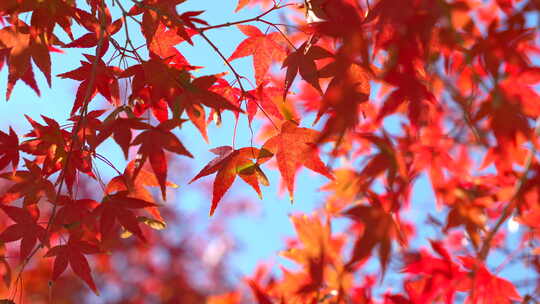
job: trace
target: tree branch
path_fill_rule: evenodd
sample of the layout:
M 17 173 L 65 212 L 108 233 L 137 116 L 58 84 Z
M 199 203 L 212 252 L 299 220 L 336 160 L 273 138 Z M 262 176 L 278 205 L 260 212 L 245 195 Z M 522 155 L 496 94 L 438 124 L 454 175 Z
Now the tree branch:
M 533 163 L 534 157 L 536 153 L 537 149 L 536 145 L 532 142 L 532 146 L 527 156 L 524 169 L 519 179 L 516 184 L 511 197 L 509 204 L 506 205 L 501 215 L 497 221 L 495 225 L 487 234 L 482 246 L 477 255 L 480 260 L 485 261 L 488 255 L 491 248 L 493 239 L 496 234 L 503 224 L 510 218 L 514 211 L 517 205 L 517 200 L 518 196 L 522 189 L 527 177 L 529 171 Z M 535 124 L 535 128 L 533 132 L 533 137 L 531 140 L 531 142 L 540 136 L 540 117 L 538 117 Z
M 250 18 L 242 20 L 232 22 L 228 22 L 221 24 L 206 27 L 200 28 L 198 28 L 199 31 L 203 31 L 203 32 L 208 30 L 226 27 L 246 23 L 259 21 L 261 22 L 268 23 L 268 21 L 262 19 L 263 17 L 267 15 L 273 11 L 289 6 L 296 5 L 294 4 L 285 4 L 283 5 L 276 5 L 264 12 L 257 16 Z

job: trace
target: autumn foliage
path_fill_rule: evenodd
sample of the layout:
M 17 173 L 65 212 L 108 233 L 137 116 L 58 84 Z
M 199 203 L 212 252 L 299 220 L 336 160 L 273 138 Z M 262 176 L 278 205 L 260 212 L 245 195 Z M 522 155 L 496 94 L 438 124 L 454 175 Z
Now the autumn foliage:
M 540 134 L 539 2 L 534 0 L 304 0 L 234 0 L 237 12 L 248 10 L 252 17 L 216 24 L 201 11 L 185 9 L 193 0 L 4 0 L 0 2 L 0 70 L 7 75 L 6 99 L 11 107 L 18 107 L 14 87 L 26 85 L 39 97 L 44 83 L 54 87 L 53 76 L 72 80 L 76 86 L 67 122 L 45 117 L 24 117 L 28 132 L 18 135 L 11 126 L 0 132 L 0 245 L 1 303 L 82 303 L 91 292 L 111 303 L 207 303 L 211 304 L 332 303 L 540 303 L 540 168 L 538 147 Z M 294 184 L 302 167 L 314 171 L 313 178 L 325 178 L 325 199 L 312 214 L 295 214 L 290 217 L 297 236 L 287 241 L 280 255 L 297 265 L 272 272 L 263 262 L 250 277 L 231 279 L 221 255 L 228 248 L 205 252 L 190 235 L 194 220 L 176 212 L 169 193 L 180 183 L 184 192 L 202 181 L 211 182 L 206 212 L 211 223 L 200 239 L 208 240 L 228 233 L 220 228 L 233 207 L 222 202 L 235 181 L 262 198 L 262 186 L 279 187 L 294 205 L 305 203 Z M 195 166 L 192 141 L 182 140 L 187 125 L 194 125 L 215 157 L 180 181 L 177 174 Z M 176 46 L 210 49 L 216 56 L 206 59 L 224 67 L 220 74 L 203 74 Z M 68 57 L 75 48 L 82 51 L 79 67 L 52 76 L 51 51 Z M 225 120 L 233 120 L 234 135 L 229 146 L 213 146 L 209 126 L 220 125 Z M 245 37 L 230 54 L 223 50 L 222 42 L 207 34 L 226 30 L 237 30 Z M 106 142 L 116 146 L 125 158 L 125 167 L 117 168 L 102 149 Z M 100 174 L 96 161 L 111 167 L 117 175 L 107 180 Z M 419 191 L 434 193 L 428 207 L 414 197 Z M 251 131 L 249 142 L 236 141 L 239 130 Z M 251 70 L 239 70 L 237 62 L 249 57 Z M 266 177 L 271 171 L 279 172 L 279 182 Z M 170 170 L 179 160 L 183 170 Z M 166 236 L 173 226 L 175 238 Z

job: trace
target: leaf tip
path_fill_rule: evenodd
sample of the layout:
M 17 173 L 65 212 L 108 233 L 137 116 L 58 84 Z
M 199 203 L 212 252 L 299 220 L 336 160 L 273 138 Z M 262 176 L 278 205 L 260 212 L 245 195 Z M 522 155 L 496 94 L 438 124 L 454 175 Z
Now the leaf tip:
M 209 214 L 209 217 L 212 217 L 213 216 L 218 204 L 218 202 L 217 201 L 213 201 L 212 204 Z

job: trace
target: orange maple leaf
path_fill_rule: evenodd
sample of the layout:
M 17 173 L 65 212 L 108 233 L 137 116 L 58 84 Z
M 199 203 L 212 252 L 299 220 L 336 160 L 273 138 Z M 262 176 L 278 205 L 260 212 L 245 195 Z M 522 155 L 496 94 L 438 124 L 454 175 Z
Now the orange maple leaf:
M 311 129 L 298 127 L 293 121 L 287 121 L 282 124 L 280 133 L 266 141 L 263 146 L 262 150 L 276 155 L 277 164 L 282 177 L 288 189 L 290 196 L 290 200 L 293 201 L 294 186 L 295 178 L 298 169 L 303 166 L 328 178 L 333 179 L 332 174 L 320 158 L 315 144 L 320 136 L 318 131 Z
M 392 242 L 395 237 L 402 243 L 404 243 L 399 224 L 392 214 L 385 209 L 377 198 L 373 197 L 372 202 L 373 206 L 365 205 L 357 205 L 344 212 L 344 215 L 354 220 L 362 222 L 364 228 L 362 234 L 355 243 L 352 255 L 347 267 L 350 267 L 370 256 L 374 248 L 378 247 L 379 258 L 382 268 L 382 276 L 383 278 L 390 258 L 390 254 L 392 250 Z
M 241 42 L 233 53 L 228 59 L 229 61 L 248 56 L 253 56 L 253 64 L 255 72 L 255 76 L 256 84 L 258 85 L 262 83 L 266 74 L 270 67 L 272 61 L 276 61 L 280 62 L 286 58 L 286 49 L 280 44 L 283 39 L 280 35 L 280 33 L 275 32 L 266 35 L 257 28 L 258 27 L 247 25 L 238 25 L 238 27 L 248 38 Z
M 239 176 L 257 192 L 260 198 L 262 197 L 261 191 L 259 186 L 259 182 L 264 185 L 268 185 L 268 180 L 260 168 L 258 163 L 252 161 L 262 154 L 259 149 L 248 147 L 235 150 L 229 146 L 223 146 L 211 150 L 214 154 L 219 155 L 209 163 L 190 181 L 190 183 L 200 178 L 217 172 L 213 188 L 213 197 L 210 215 L 214 213 L 220 200 L 232 185 L 236 177 Z
M 48 41 L 44 37 L 38 36 L 33 32 L 31 27 L 20 21 L 15 24 L 0 29 L 0 56 L 0 61 L 7 60 L 9 67 L 8 85 L 6 92 L 6 99 L 9 100 L 13 87 L 20 78 L 40 96 L 40 91 L 35 80 L 31 62 L 31 58 L 45 76 L 49 85 L 51 84 L 51 62 L 49 52 L 52 47 Z M 57 42 L 56 36 L 53 36 L 52 42 Z

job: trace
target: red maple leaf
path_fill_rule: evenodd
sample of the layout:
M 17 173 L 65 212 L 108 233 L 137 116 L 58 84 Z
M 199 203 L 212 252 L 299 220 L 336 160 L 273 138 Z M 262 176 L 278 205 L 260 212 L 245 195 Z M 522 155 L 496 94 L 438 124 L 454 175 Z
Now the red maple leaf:
M 38 36 L 25 24 L 20 20 L 16 24 L 0 29 L 0 51 L 6 52 L 3 57 L 5 57 L 9 66 L 8 86 L 6 92 L 6 99 L 9 100 L 13 87 L 20 78 L 35 91 L 40 96 L 40 92 L 35 80 L 32 66 L 31 59 L 44 74 L 49 85 L 51 84 L 51 64 L 49 52 L 51 45 L 44 37 Z M 57 44 L 57 40 L 54 35 L 51 41 Z
M 413 73 L 404 73 L 395 69 L 390 71 L 384 76 L 384 80 L 398 88 L 391 92 L 385 100 L 376 120 L 380 121 L 388 115 L 393 113 L 403 104 L 407 104 L 407 115 L 413 127 L 419 126 L 425 124 L 429 113 L 437 108 L 437 100 L 433 94 L 419 77 Z
M 393 184 L 396 179 L 400 177 L 407 178 L 407 169 L 404 157 L 393 143 L 389 134 L 384 131 L 381 137 L 370 133 L 362 133 L 358 136 L 368 141 L 380 151 L 366 158 L 366 163 L 360 174 L 366 182 L 364 183 L 369 184 L 375 180 L 380 175 L 386 172 L 386 178 L 389 184 Z
M 234 101 L 237 101 L 232 98 L 234 94 L 233 89 L 228 83 L 217 75 L 207 75 L 196 78 L 189 82 L 184 83 L 185 91 L 178 97 L 177 101 L 181 109 L 185 109 L 190 120 L 197 128 L 205 140 L 208 141 L 206 129 L 207 123 L 206 114 L 203 105 L 209 107 L 219 116 L 222 110 L 228 110 L 233 111 L 236 115 L 243 112 Z
M 52 248 L 45 254 L 45 257 L 55 257 L 53 269 L 52 280 L 55 281 L 67 269 L 68 263 L 73 271 L 73 272 L 87 284 L 91 288 L 93 292 L 99 295 L 99 293 L 91 275 L 91 270 L 85 255 L 99 253 L 100 249 L 95 245 L 89 242 L 78 239 L 71 236 L 67 243 L 63 245 L 59 245 Z
M 12 165 L 12 170 L 14 175 L 17 168 L 19 160 L 19 145 L 18 136 L 10 126 L 9 130 L 9 134 L 0 131 L 0 170 L 4 169 L 10 162 Z
M 149 51 L 153 52 L 163 58 L 172 58 L 175 63 L 183 66 L 190 67 L 189 63 L 185 58 L 174 46 L 186 40 L 177 34 L 174 30 L 169 29 L 165 26 L 160 24 L 151 42 L 148 46 Z M 194 30 L 189 30 L 189 28 L 187 32 L 190 37 L 198 33 Z
M 260 108 L 266 116 L 270 115 L 279 119 L 283 119 L 283 117 L 275 103 L 275 102 L 281 94 L 282 90 L 278 88 L 274 87 L 265 87 L 263 83 L 253 90 L 247 91 L 247 107 L 248 119 L 250 123 Z
M 259 149 L 249 147 L 236 150 L 229 146 L 223 146 L 210 150 L 215 154 L 219 155 L 208 163 L 190 182 L 190 183 L 200 178 L 218 172 L 214 181 L 212 206 L 209 214 L 212 215 L 217 207 L 219 202 L 223 196 L 231 186 L 238 175 L 257 192 L 259 197 L 263 197 L 259 186 L 259 182 L 264 185 L 268 185 L 268 180 L 265 175 L 259 167 L 258 163 L 252 160 L 257 160 L 261 153 Z
M 493 274 L 481 263 L 477 260 L 471 257 L 459 257 L 464 266 L 476 275 L 470 281 L 470 292 L 465 302 L 467 304 L 483 304 L 494 303 L 509 304 L 515 301 L 519 302 L 523 300 L 516 288 L 512 283 Z
M 252 7 L 256 5 L 259 5 L 266 8 L 271 7 L 271 6 L 276 4 L 277 3 L 272 0 L 238 0 L 238 3 L 235 9 L 235 13 L 241 10 L 248 5 L 250 5 Z
M 108 50 L 110 37 L 119 31 L 122 28 L 123 22 L 121 17 L 113 22 L 108 7 L 104 10 L 99 10 L 99 20 L 93 15 L 81 9 L 76 9 L 74 15 L 80 25 L 81 25 L 90 32 L 63 46 L 69 48 L 73 47 L 84 48 L 96 47 L 101 39 L 101 47 L 99 56 L 103 56 Z M 103 38 L 99 36 L 103 34 Z
M 117 221 L 128 231 L 140 238 L 141 240 L 146 241 L 139 226 L 137 218 L 132 210 L 136 209 L 140 209 L 157 206 L 153 203 L 134 198 L 128 197 L 128 192 L 124 191 L 105 196 L 101 204 L 93 210 L 93 214 L 100 217 L 100 231 L 102 240 L 110 236 L 110 234 L 114 227 L 115 222 Z
M 334 0 L 330 1 L 326 0 L 306 0 L 306 14 L 308 18 L 313 20 L 312 24 L 321 34 L 337 37 L 350 37 L 358 33 L 362 29 L 363 13 L 361 8 L 357 1 L 345 0 Z
M 427 303 L 432 302 L 442 297 L 444 298 L 446 303 L 454 303 L 454 296 L 458 289 L 469 281 L 466 272 L 460 269 L 459 265 L 452 261 L 450 254 L 439 241 L 430 241 L 432 248 L 441 257 L 435 257 L 426 252 L 421 252 L 404 267 L 402 272 L 413 274 L 420 276 L 419 280 L 411 281 L 408 286 L 416 286 L 420 288 L 408 288 L 407 291 L 413 303 Z
M 295 178 L 298 169 L 303 166 L 328 178 L 333 179 L 332 174 L 319 157 L 317 148 L 315 144 L 318 140 L 320 136 L 319 132 L 311 129 L 298 127 L 293 121 L 287 121 L 282 124 L 280 133 L 266 141 L 261 150 L 268 154 L 268 152 L 275 155 L 280 173 L 289 192 L 291 201 L 293 201 L 294 186 Z
M 248 38 L 241 42 L 228 60 L 230 61 L 236 59 L 248 56 L 253 56 L 253 64 L 255 72 L 255 76 L 256 84 L 258 85 L 262 83 L 270 66 L 273 61 L 281 62 L 286 56 L 286 49 L 280 44 L 283 38 L 282 38 L 280 33 L 274 32 L 266 35 L 257 28 L 258 27 L 247 25 L 238 25 L 238 27 Z
M 92 222 L 90 218 L 92 210 L 96 208 L 99 204 L 99 203 L 91 199 L 81 199 L 75 200 L 69 197 L 70 196 L 61 195 L 54 203 L 59 207 L 54 218 L 54 224 L 70 230 L 76 228 L 82 229 L 84 225 Z
M 149 108 L 151 108 L 155 117 L 161 122 L 168 119 L 168 105 L 176 113 L 189 108 L 195 105 L 204 105 L 219 111 L 224 109 L 234 111 L 242 112 L 242 110 L 229 101 L 229 100 L 217 93 L 212 91 L 214 84 L 220 79 L 220 75 L 209 75 L 191 79 L 191 76 L 183 66 L 170 63 L 174 58 L 162 59 L 151 53 L 150 60 L 131 66 L 122 73 L 121 78 L 134 76 L 132 82 L 132 94 L 129 101 L 135 105 L 135 115 L 140 116 Z
M 76 111 L 87 103 L 98 93 L 99 93 L 109 101 L 112 105 L 119 105 L 119 89 L 117 77 L 120 75 L 121 71 L 118 67 L 113 66 L 109 66 L 100 58 L 96 60 L 95 56 L 88 55 L 84 54 L 88 62 L 81 60 L 81 66 L 74 70 L 57 75 L 59 77 L 72 79 L 81 81 L 77 91 L 74 104 L 71 113 L 72 116 Z M 92 88 L 88 88 L 93 72 L 96 76 Z
M 160 123 L 157 127 L 153 127 L 139 134 L 133 141 L 131 145 L 140 145 L 138 152 L 140 157 L 139 168 L 141 168 L 148 158 L 153 171 L 160 185 L 162 194 L 164 201 L 166 198 L 167 158 L 166 160 L 165 150 L 190 157 L 194 157 L 186 149 L 177 137 L 170 131 L 174 128 L 178 126 L 178 123 L 170 120 Z M 137 176 L 137 172 L 136 170 L 135 176 Z
M 370 84 L 371 74 L 363 67 L 354 63 L 339 61 L 335 61 L 319 70 L 319 77 L 333 77 L 326 90 L 321 105 L 317 114 L 316 123 L 324 113 L 330 112 L 330 117 L 327 121 L 323 130 L 321 140 L 335 135 L 342 137 L 346 131 L 354 129 L 358 123 L 360 115 L 360 106 L 368 101 L 371 89 Z
M 200 104 L 209 107 L 218 111 L 225 109 L 238 112 L 244 112 L 230 101 L 216 92 L 212 91 L 213 86 L 218 80 L 220 75 L 207 75 L 196 78 L 191 81 L 184 83 L 184 91 L 180 96 L 178 100 L 181 106 L 188 107 L 194 104 Z
M 237 12 L 243 8 L 248 4 L 249 4 L 249 0 L 238 0 L 238 3 L 236 9 L 235 7 L 235 12 Z
M 70 133 L 65 130 L 53 119 L 42 116 L 47 125 L 42 125 L 34 121 L 30 117 L 26 116 L 27 120 L 32 124 L 33 130 L 24 136 L 34 138 L 26 141 L 21 144 L 21 150 L 30 154 L 37 155 L 37 163 L 43 163 L 43 173 L 48 176 L 60 170 L 64 170 L 64 176 L 68 190 L 71 193 L 73 185 L 75 181 L 77 171 L 82 172 L 95 179 L 92 170 L 91 153 L 78 145 L 74 145 L 71 140 Z
M 253 280 L 247 280 L 247 282 L 257 302 L 257 304 L 272 304 L 273 302 L 268 294 L 260 287 L 258 283 Z
M 94 151 L 101 142 L 98 141 L 97 135 L 97 131 L 101 128 L 103 123 L 98 117 L 99 117 L 107 111 L 105 110 L 95 110 L 85 113 L 80 113 L 83 115 L 75 115 L 69 118 L 69 120 L 75 122 L 73 123 L 78 123 L 79 127 L 72 130 L 77 132 L 77 139 L 75 139 L 76 146 L 80 148 L 80 143 L 85 142 L 90 147 L 89 151 Z M 113 111 L 114 113 L 118 111 Z
M 139 3 L 137 3 L 129 10 L 129 15 L 136 15 L 143 14 L 142 21 L 142 31 L 149 45 L 152 41 L 160 23 L 172 29 L 176 30 L 177 34 L 191 44 L 193 44 L 188 29 L 195 29 L 196 27 L 194 23 L 208 25 L 207 22 L 196 17 L 205 11 L 189 11 L 179 15 L 175 7 L 186 0 L 144 0 Z
M 0 235 L 0 241 L 5 243 L 21 240 L 20 247 L 20 257 L 22 261 L 27 257 L 35 246 L 38 239 L 45 245 L 48 245 L 47 234 L 46 230 L 36 222 L 39 216 L 39 212 L 31 214 L 27 209 L 4 205 L 0 205 L 0 207 L 15 223 L 4 230 Z M 37 208 L 33 210 L 38 210 Z
M 392 250 L 392 242 L 396 237 L 402 243 L 404 242 L 400 231 L 398 222 L 390 212 L 386 211 L 377 197 L 373 196 L 371 200 L 372 205 L 357 205 L 347 210 L 343 214 L 348 217 L 363 224 L 363 231 L 360 237 L 356 240 L 348 266 L 351 267 L 357 263 L 362 261 L 370 256 L 375 247 L 378 247 L 379 258 L 382 268 L 382 275 L 384 276 L 390 258 L 390 254 Z
M 302 78 L 322 94 L 322 90 L 319 83 L 319 75 L 315 61 L 320 59 L 332 57 L 334 55 L 322 47 L 315 45 L 311 46 L 305 41 L 297 50 L 289 54 L 283 63 L 282 68 L 287 67 L 285 82 L 284 100 L 298 73 L 299 73 Z
M 104 122 L 100 129 L 100 132 L 98 136 L 98 142 L 100 143 L 112 135 L 115 142 L 119 145 L 123 152 L 126 159 L 128 159 L 129 149 L 131 143 L 132 137 L 132 130 L 144 130 L 152 127 L 138 118 L 126 118 L 118 117 L 114 119 L 109 119 Z
M 70 133 L 60 127 L 60 125 L 55 120 L 45 116 L 41 117 L 46 123 L 46 125 L 42 125 L 25 115 L 26 118 L 32 126 L 33 130 L 24 135 L 31 138 L 19 144 L 22 151 L 32 155 L 38 156 L 38 161 L 43 164 L 43 172 L 46 174 L 52 174 L 61 168 L 66 155 L 69 150 L 68 144 L 70 140 Z
M 130 105 L 135 105 L 134 114 L 140 116 L 147 110 L 151 108 L 153 115 L 161 122 L 168 120 L 168 113 L 167 104 L 172 105 L 174 100 L 182 93 L 184 84 L 191 78 L 187 70 L 181 69 L 170 63 L 172 58 L 165 59 L 159 58 L 156 54 L 150 53 L 150 59 L 139 64 L 133 65 L 123 71 L 119 78 L 133 77 L 131 83 L 131 94 L 129 98 Z
M 70 1 L 62 0 L 50 0 L 46 2 L 32 1 L 14 1 L 8 0 L 0 2 L 0 15 L 8 15 L 15 16 L 21 13 L 31 13 L 31 19 L 30 24 L 36 32 L 50 37 L 56 25 L 59 25 L 72 39 L 71 22 L 74 12 L 75 3 Z
M 16 174 L 6 173 L 0 174 L 0 177 L 16 183 L 8 188 L 0 197 L 0 203 L 6 204 L 14 201 L 24 196 L 23 205 L 25 206 L 35 204 L 43 197 L 46 197 L 48 200 L 53 201 L 56 195 L 54 185 L 48 180 L 40 167 L 35 163 L 25 159 L 25 165 L 28 170 L 19 170 L 14 173 Z
M 105 191 L 108 195 L 117 192 L 128 191 L 128 196 L 150 202 L 155 202 L 154 197 L 146 188 L 146 186 L 156 187 L 160 186 L 159 182 L 154 174 L 144 168 L 145 167 L 138 169 L 136 166 L 136 161 L 134 160 L 129 162 L 125 169 L 123 174 L 115 177 L 107 184 Z M 164 221 L 157 207 L 150 207 L 145 209 L 159 221 Z M 166 185 L 168 187 L 177 188 L 179 186 L 167 180 Z M 133 175 L 137 172 L 137 176 Z

